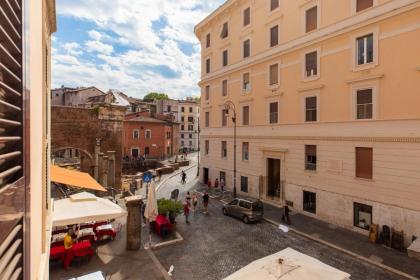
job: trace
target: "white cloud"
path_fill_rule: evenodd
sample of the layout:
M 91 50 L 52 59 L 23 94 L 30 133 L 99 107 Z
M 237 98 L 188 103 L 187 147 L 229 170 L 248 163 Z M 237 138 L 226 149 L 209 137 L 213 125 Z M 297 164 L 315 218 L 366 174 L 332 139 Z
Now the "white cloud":
M 102 54 L 106 54 L 108 55 L 112 53 L 114 49 L 112 45 L 105 44 L 99 41 L 87 41 L 85 44 L 86 47 L 88 52 L 97 52 Z
M 75 63 L 65 65 L 58 59 L 54 59 L 53 65 L 54 87 L 62 84 L 81 85 L 95 85 L 105 90 L 109 88 L 117 88 L 129 94 L 139 97 L 150 91 L 163 91 L 176 98 L 199 94 L 197 83 L 200 77 L 200 48 L 199 43 L 194 34 L 194 25 L 224 1 L 222 0 L 173 0 L 169 1 L 165 0 L 58 0 L 57 7 L 58 14 L 68 16 L 95 23 L 95 30 L 85 30 L 91 40 L 78 43 L 86 45 L 86 50 L 97 55 L 100 64 L 85 60 L 80 60 Z M 166 69 L 172 73 L 176 73 L 176 78 L 165 78 L 155 72 L 158 67 Z M 192 44 L 193 53 L 189 55 L 182 52 L 180 42 Z M 55 44 L 56 52 L 62 55 L 77 55 L 68 49 L 60 49 L 59 44 Z M 119 53 L 117 45 L 124 45 L 124 51 Z M 161 30 L 154 30 L 154 26 L 159 26 Z M 72 32 L 69 30 L 59 30 L 59 32 Z

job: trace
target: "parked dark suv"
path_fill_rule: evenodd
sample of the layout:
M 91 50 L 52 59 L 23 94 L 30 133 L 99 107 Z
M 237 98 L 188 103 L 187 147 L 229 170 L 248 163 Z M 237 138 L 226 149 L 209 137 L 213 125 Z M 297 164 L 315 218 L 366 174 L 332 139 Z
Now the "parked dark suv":
M 259 199 L 254 199 L 236 198 L 230 202 L 225 205 L 222 209 L 224 215 L 236 217 L 240 219 L 245 223 L 249 223 L 251 221 L 258 221 L 262 219 L 264 211 L 263 208 L 263 204 Z

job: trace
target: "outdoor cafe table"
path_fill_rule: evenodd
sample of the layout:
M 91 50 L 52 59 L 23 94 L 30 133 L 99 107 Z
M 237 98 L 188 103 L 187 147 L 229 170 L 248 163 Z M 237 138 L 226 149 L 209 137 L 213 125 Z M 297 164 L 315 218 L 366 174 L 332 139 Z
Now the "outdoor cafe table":
M 85 240 L 87 239 L 93 241 L 95 234 L 92 228 L 86 228 L 79 230 L 77 233 L 77 239 Z M 58 244 L 63 245 L 64 236 L 65 237 L 67 233 L 60 233 L 58 234 L 54 234 L 52 237 L 51 244 Z
M 72 258 L 75 257 L 82 257 L 87 256 L 92 257 L 94 253 L 94 251 L 90 242 L 90 241 L 86 240 L 78 243 L 74 243 L 72 247 Z M 63 261 L 64 263 L 65 255 L 65 250 L 64 246 L 58 246 L 50 249 L 50 258 L 51 260 L 55 260 L 59 259 Z
M 96 229 L 96 234 L 97 240 L 101 240 L 103 238 L 101 237 L 107 236 L 112 238 L 113 240 L 116 236 L 116 232 L 112 225 L 110 224 L 106 224 L 104 225 L 98 226 Z

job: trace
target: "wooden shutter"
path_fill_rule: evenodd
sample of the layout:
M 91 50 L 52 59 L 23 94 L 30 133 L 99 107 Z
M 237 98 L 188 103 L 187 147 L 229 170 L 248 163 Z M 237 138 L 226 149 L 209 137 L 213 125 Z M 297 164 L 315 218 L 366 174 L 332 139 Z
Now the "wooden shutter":
M 227 90 L 228 82 L 227 80 L 223 80 L 222 85 L 222 95 L 225 96 L 227 95 Z
M 270 11 L 272 11 L 278 8 L 279 6 L 279 0 L 271 0 L 270 3 Z
M 23 256 L 23 219 L 25 208 L 24 158 L 23 127 L 23 83 L 22 26 L 22 0 L 7 1 L 3 0 L 0 3 L 0 279 L 21 279 Z
M 273 27 L 270 30 L 270 46 L 272 47 L 278 45 L 278 25 Z
M 373 0 L 357 0 L 356 8 L 356 12 L 358 12 L 364 10 L 373 6 Z
M 249 106 L 244 106 L 243 109 L 243 125 L 249 125 Z
M 228 37 L 228 24 L 226 21 L 223 25 L 221 35 L 220 34 L 221 38 L 225 38 Z
M 243 54 L 244 58 L 249 57 L 250 55 L 250 41 L 249 39 L 245 41 L 244 41 L 243 46 L 244 50 L 243 48 Z
M 314 7 L 306 11 L 306 32 L 309 32 L 316 29 L 317 27 L 317 6 Z
M 356 177 L 368 179 L 372 179 L 373 177 L 373 149 L 371 148 L 365 148 L 357 147 L 356 150 Z
M 228 50 L 224 50 L 226 51 L 223 51 L 223 66 L 227 66 L 228 62 Z
M 211 44 L 211 36 L 209 32 L 206 36 L 206 48 L 209 48 Z
M 305 60 L 306 68 L 305 66 L 306 72 L 306 76 L 318 75 L 317 74 L 317 52 L 315 51 L 316 52 L 312 52 L 305 55 Z
M 275 64 L 270 66 L 270 85 L 274 85 L 278 84 L 278 64 Z
M 211 71 L 210 66 L 210 59 L 207 59 L 206 62 L 206 73 L 210 73 L 210 69 Z
M 243 25 L 246 26 L 250 24 L 250 21 L 251 11 L 249 7 L 245 9 L 244 12 L 244 20 Z

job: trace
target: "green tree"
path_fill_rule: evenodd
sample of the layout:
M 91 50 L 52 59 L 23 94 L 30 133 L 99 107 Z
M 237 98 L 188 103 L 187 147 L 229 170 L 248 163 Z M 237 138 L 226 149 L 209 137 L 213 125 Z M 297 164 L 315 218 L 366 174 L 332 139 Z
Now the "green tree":
M 150 93 L 146 95 L 145 95 L 143 99 L 149 99 L 164 100 L 168 100 L 169 98 L 170 97 L 166 94 L 164 93 L 152 92 Z

